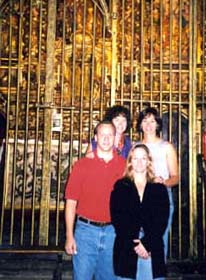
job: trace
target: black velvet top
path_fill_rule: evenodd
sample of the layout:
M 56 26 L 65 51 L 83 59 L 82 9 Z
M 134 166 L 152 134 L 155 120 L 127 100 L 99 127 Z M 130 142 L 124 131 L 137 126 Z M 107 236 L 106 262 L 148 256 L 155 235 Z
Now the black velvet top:
M 115 183 L 114 189 L 111 194 L 110 205 L 111 219 L 116 231 L 116 236 L 113 255 L 113 261 L 115 274 L 122 277 L 133 278 L 135 279 L 137 270 L 137 255 L 134 250 L 135 244 L 132 239 L 138 239 L 140 228 L 144 230 L 144 235 L 141 241 L 147 251 L 151 253 L 152 263 L 153 277 L 164 277 L 166 274 L 166 269 L 164 257 L 164 246 L 162 237 L 167 226 L 169 214 L 169 203 L 168 194 L 165 186 L 158 183 L 147 183 L 144 193 L 143 198 L 141 203 L 136 186 L 129 178 L 122 178 Z

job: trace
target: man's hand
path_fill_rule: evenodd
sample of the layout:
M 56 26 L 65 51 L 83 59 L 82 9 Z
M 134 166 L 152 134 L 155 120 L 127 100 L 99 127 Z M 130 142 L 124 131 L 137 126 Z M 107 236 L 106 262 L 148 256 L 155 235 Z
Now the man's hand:
M 67 254 L 72 255 L 77 254 L 76 242 L 75 241 L 74 237 L 70 238 L 67 238 L 65 244 L 65 250 Z
M 66 253 L 72 255 L 77 253 L 76 243 L 75 241 L 73 231 L 74 233 L 74 224 L 75 220 L 76 212 L 77 201 L 75 200 L 68 199 L 66 200 L 65 213 L 66 232 L 66 236 L 65 249 Z

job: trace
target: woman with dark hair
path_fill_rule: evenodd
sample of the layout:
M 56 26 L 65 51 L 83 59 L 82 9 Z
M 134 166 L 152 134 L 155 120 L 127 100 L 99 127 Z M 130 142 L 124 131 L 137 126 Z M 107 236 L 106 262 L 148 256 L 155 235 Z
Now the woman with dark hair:
M 114 145 L 117 151 L 122 157 L 127 158 L 129 151 L 131 148 L 131 141 L 128 135 L 124 134 L 129 131 L 130 125 L 130 114 L 129 110 L 125 107 L 120 105 L 115 105 L 111 107 L 106 111 L 106 113 L 104 119 L 112 122 L 114 125 L 116 129 L 115 141 Z M 86 154 L 89 157 L 93 156 L 92 155 L 91 151 L 92 153 L 96 148 L 97 144 L 94 138 L 93 138 L 87 149 Z M 95 134 L 95 129 L 94 132 Z
M 164 140 L 160 137 L 160 133 L 162 129 L 162 120 L 159 115 L 158 111 L 153 107 L 149 107 L 144 110 L 140 112 L 139 117 L 137 124 L 137 129 L 142 135 L 142 142 L 149 148 L 153 161 L 154 165 L 155 179 L 156 182 L 163 183 L 166 187 L 168 192 L 170 203 L 170 215 L 168 221 L 168 225 L 163 238 L 164 242 L 165 258 L 167 257 L 168 253 L 168 241 L 169 231 L 171 227 L 172 223 L 172 219 L 174 210 L 174 206 L 172 194 L 172 188 L 178 184 L 179 180 L 179 172 L 178 167 L 177 154 L 173 144 L 169 142 Z
M 141 280 L 164 279 L 166 274 L 166 270 L 164 254 L 163 235 L 166 228 L 169 214 L 169 201 L 167 192 L 164 184 L 154 183 L 155 177 L 153 170 L 152 160 L 148 148 L 143 144 L 136 144 L 130 151 L 127 160 L 124 177 L 116 182 L 113 190 L 111 194 L 110 202 L 111 220 L 115 228 L 116 236 L 113 252 L 113 261 L 114 271 L 118 279 L 132 279 Z
M 149 107 L 139 113 L 139 118 L 137 124 L 137 129 L 139 132 L 143 132 L 142 126 L 142 122 L 145 121 L 146 121 L 147 118 L 152 116 L 151 120 L 156 122 L 156 136 L 160 136 L 160 133 L 162 129 L 162 120 L 159 115 L 157 111 L 154 107 Z

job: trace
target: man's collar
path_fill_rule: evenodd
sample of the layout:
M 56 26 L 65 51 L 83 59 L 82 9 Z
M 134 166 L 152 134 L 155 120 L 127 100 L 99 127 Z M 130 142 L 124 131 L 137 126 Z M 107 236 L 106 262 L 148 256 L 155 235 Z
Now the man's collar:
M 98 159 L 103 160 L 106 162 L 104 158 L 103 157 L 99 157 L 97 153 L 97 149 L 95 149 L 94 152 L 94 158 Z M 112 158 L 108 161 L 108 162 L 114 159 L 115 157 L 116 159 L 117 153 L 115 148 L 113 148 L 113 152 L 112 150 L 113 154 Z

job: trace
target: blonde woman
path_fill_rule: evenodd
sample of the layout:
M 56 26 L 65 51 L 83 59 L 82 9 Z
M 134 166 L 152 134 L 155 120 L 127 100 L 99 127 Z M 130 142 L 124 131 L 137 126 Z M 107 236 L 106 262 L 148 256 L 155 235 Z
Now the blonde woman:
M 143 144 L 136 144 L 130 151 L 128 157 L 124 177 L 116 182 L 112 191 L 110 201 L 111 221 L 115 228 L 116 236 L 113 252 L 113 261 L 114 269 L 117 279 L 134 279 L 141 280 L 164 279 L 166 272 L 166 268 L 164 254 L 163 235 L 167 226 L 169 214 L 169 200 L 167 190 L 163 184 L 154 182 L 155 178 L 153 171 L 152 160 L 147 146 Z

